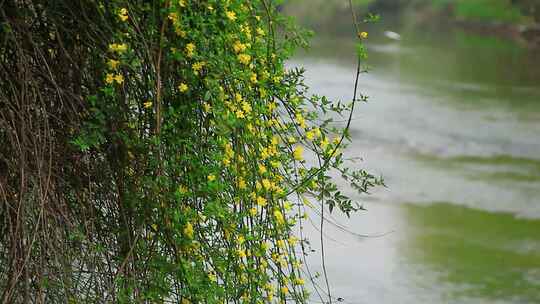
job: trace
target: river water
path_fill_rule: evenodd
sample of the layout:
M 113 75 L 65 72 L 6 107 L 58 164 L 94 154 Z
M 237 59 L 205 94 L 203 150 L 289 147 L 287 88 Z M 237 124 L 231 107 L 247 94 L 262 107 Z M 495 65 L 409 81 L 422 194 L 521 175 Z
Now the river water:
M 370 96 L 369 102 L 358 104 L 352 126 L 353 142 L 348 151 L 350 155 L 364 160 L 355 164 L 385 178 L 388 188 L 378 188 L 369 196 L 354 196 L 368 209 L 347 219 L 336 214 L 335 219 L 352 231 L 373 237 L 358 237 L 326 223 L 325 232 L 326 265 L 334 299 L 341 298 L 348 303 L 540 303 L 540 54 L 498 38 L 474 35 L 457 29 L 403 28 L 379 25 L 368 40 L 370 72 L 361 76 L 360 91 Z M 306 67 L 306 79 L 313 92 L 333 99 L 347 101 L 351 99 L 355 69 L 354 41 L 349 35 L 327 34 L 323 31 L 316 34 L 309 51 L 300 53 L 288 65 Z M 308 226 L 316 253 L 310 256 L 312 272 L 320 271 L 318 231 Z M 382 30 L 399 31 L 403 38 L 397 42 L 383 36 Z

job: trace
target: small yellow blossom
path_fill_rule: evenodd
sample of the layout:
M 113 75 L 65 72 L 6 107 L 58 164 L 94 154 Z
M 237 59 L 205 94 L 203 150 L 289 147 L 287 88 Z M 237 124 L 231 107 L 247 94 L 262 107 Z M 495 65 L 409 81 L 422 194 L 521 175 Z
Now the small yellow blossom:
M 227 18 L 232 21 L 235 21 L 237 17 L 236 16 L 235 12 L 230 11 L 226 11 L 225 13 Z
M 272 188 L 272 184 L 269 180 L 265 178 L 265 179 L 262 180 L 262 184 L 263 186 L 266 190 L 270 190 Z
M 294 281 L 295 284 L 298 285 L 304 285 L 305 283 L 305 281 L 304 280 L 300 278 L 296 278 Z
M 116 74 L 118 75 L 114 76 L 114 80 L 119 84 L 122 84 L 124 81 L 124 77 L 120 74 Z
M 128 12 L 126 8 L 121 8 L 119 13 L 118 15 L 121 21 L 125 22 L 128 18 L 129 18 L 127 14 Z
M 179 0 L 179 6 L 181 7 L 185 7 L 186 6 L 185 1 L 186 0 Z
M 233 44 L 233 48 L 236 53 L 240 53 L 245 51 L 246 49 L 246 45 L 240 42 L 241 41 L 237 41 Z
M 262 207 L 266 206 L 267 205 L 267 201 L 264 197 L 258 196 L 256 200 L 257 204 L 258 205 Z
M 180 185 L 179 188 L 179 192 L 182 194 L 186 194 L 188 191 L 187 187 L 183 185 Z
M 203 105 L 203 108 L 205 112 L 210 112 L 211 110 L 211 105 L 209 103 L 205 102 Z
M 255 84 L 259 81 L 257 79 L 257 75 L 256 73 L 252 73 L 250 77 L 250 81 Z
M 179 91 L 182 93 L 186 92 L 188 89 L 188 88 L 187 84 L 186 84 L 182 82 L 178 87 Z
M 197 73 L 201 71 L 205 64 L 205 62 L 197 62 L 192 65 L 192 67 L 193 71 Z
M 216 180 L 216 176 L 212 174 L 211 174 L 207 176 L 208 181 L 211 182 L 215 181 Z
M 287 293 L 288 295 L 289 290 L 286 286 L 282 286 L 280 290 L 282 294 L 286 295 Z
M 238 257 L 240 258 L 244 258 L 246 257 L 246 253 L 245 250 L 242 249 L 238 249 L 237 252 Z
M 304 150 L 302 146 L 296 146 L 293 151 L 293 155 L 294 159 L 299 160 L 303 160 L 303 150 Z
M 188 43 L 185 48 L 186 56 L 190 58 L 193 56 L 196 48 L 195 44 L 191 43 Z
M 235 113 L 237 118 L 240 119 L 245 118 L 244 112 L 241 110 L 237 110 Z
M 313 139 L 315 135 L 313 131 L 307 131 L 305 135 L 308 140 L 313 140 Z
M 320 145 L 320 146 L 323 150 L 327 150 L 326 149 L 329 144 L 329 142 L 327 138 L 325 136 L 321 141 L 319 145 Z
M 260 174 L 263 174 L 267 172 L 266 166 L 263 164 L 259 164 L 258 166 L 258 170 Z
M 264 30 L 262 28 L 258 27 L 256 30 L 258 35 L 260 36 L 264 36 L 265 34 Z
M 239 54 L 238 57 L 238 59 L 242 64 L 247 65 L 249 64 L 251 60 L 251 56 L 247 54 Z
M 304 118 L 301 113 L 297 113 L 295 116 L 297 122 L 300 126 L 300 127 L 305 129 L 306 127 L 305 119 Z
M 245 190 L 247 187 L 245 180 L 243 178 L 239 178 L 238 183 L 239 190 L 240 189 Z
M 115 69 L 117 68 L 120 62 L 118 60 L 110 59 L 108 62 L 109 68 L 114 70 Z
M 283 215 L 280 210 L 275 210 L 273 213 L 275 219 L 277 223 L 281 225 L 282 224 L 285 222 L 284 219 Z
M 106 83 L 110 84 L 114 82 L 114 75 L 110 73 L 107 74 L 105 79 Z
M 245 102 L 243 102 L 242 105 L 242 110 L 247 114 L 251 113 L 252 109 L 251 105 L 249 103 Z
M 291 246 L 296 246 L 294 245 L 298 242 L 298 238 L 297 238 L 293 236 L 292 236 L 288 238 L 288 242 L 290 245 Z
M 192 239 L 194 234 L 194 230 L 192 224 L 188 222 L 184 228 L 183 231 L 186 236 L 191 239 Z
M 256 216 L 257 214 L 257 210 L 254 206 L 253 208 L 251 208 L 250 207 L 249 212 L 251 216 Z
M 122 53 L 126 51 L 127 49 L 127 45 L 123 43 L 124 44 L 118 44 L 114 43 L 109 45 L 109 49 L 114 52 Z
M 178 19 L 178 14 L 175 12 L 170 12 L 168 15 L 168 19 L 169 19 L 174 22 L 176 22 Z
M 363 39 L 367 39 L 368 37 L 368 32 L 363 31 L 358 33 L 359 38 Z
M 149 100 L 143 103 L 144 108 L 151 108 L 153 104 L 152 101 Z

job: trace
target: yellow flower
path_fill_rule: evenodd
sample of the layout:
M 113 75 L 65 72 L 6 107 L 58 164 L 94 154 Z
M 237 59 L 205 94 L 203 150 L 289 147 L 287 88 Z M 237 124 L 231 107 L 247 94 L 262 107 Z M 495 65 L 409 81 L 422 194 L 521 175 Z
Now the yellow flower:
M 242 189 L 243 190 L 247 188 L 247 187 L 246 183 L 244 179 L 240 177 L 238 181 L 238 185 L 239 189 Z
M 235 112 L 237 118 L 240 119 L 245 118 L 244 112 L 241 110 L 237 110 L 236 113 Z
M 226 11 L 226 13 L 225 13 L 227 18 L 232 21 L 235 21 L 237 17 L 236 16 L 235 12 L 230 11 Z
M 267 201 L 264 197 L 258 196 L 256 200 L 257 204 L 258 205 L 262 207 L 266 206 L 267 205 Z
M 287 201 L 284 203 L 284 208 L 287 212 L 288 211 L 293 207 L 291 207 L 291 203 Z
M 236 57 L 238 57 L 238 59 L 242 64 L 247 65 L 249 64 L 251 60 L 251 56 L 247 54 L 240 54 Z
M 205 64 L 205 62 L 197 62 L 192 65 L 193 72 L 194 71 L 196 73 L 200 72 L 204 66 Z
M 182 194 L 186 194 L 188 191 L 187 187 L 183 185 L 180 185 L 179 188 L 179 192 Z
M 265 166 L 263 164 L 259 164 L 258 166 L 258 170 L 260 174 L 263 174 L 267 172 L 267 170 Z
M 277 242 L 277 246 L 282 249 L 284 249 L 286 245 L 284 240 L 278 240 Z
M 256 30 L 258 35 L 260 36 L 264 36 L 265 34 L 264 30 L 262 28 L 258 27 Z
M 256 73 L 252 73 L 250 77 L 250 81 L 255 84 L 256 83 L 258 82 L 257 78 L 257 74 Z
M 290 144 L 292 144 L 296 143 L 296 139 L 292 136 L 289 136 L 287 140 Z
M 293 236 L 292 236 L 288 238 L 288 243 L 292 246 L 293 246 L 298 242 L 298 238 L 297 238 Z
M 233 46 L 233 48 L 236 53 L 240 53 L 245 51 L 246 49 L 246 45 L 241 43 L 240 41 L 236 41 Z
M 176 22 L 178 18 L 178 14 L 175 12 L 170 12 L 168 15 L 168 19 L 169 19 L 174 22 Z
M 193 238 L 194 232 L 193 226 L 188 222 L 184 228 L 183 231 L 186 236 L 191 239 Z
M 289 290 L 286 286 L 282 286 L 280 290 L 282 294 L 286 294 L 284 295 L 288 294 Z
M 124 81 L 124 77 L 120 74 L 116 74 L 118 75 L 114 76 L 115 81 L 119 84 L 122 84 Z
M 265 189 L 268 190 L 272 188 L 272 186 L 271 182 L 267 179 L 266 178 L 262 180 L 262 184 Z
M 296 278 L 294 281 L 295 284 L 298 285 L 304 285 L 305 283 L 305 281 L 304 280 L 300 278 Z
M 367 39 L 368 37 L 368 33 L 364 31 L 358 33 L 359 38 L 363 39 Z
M 111 70 L 112 68 L 113 70 L 117 68 L 120 62 L 118 60 L 110 59 L 108 62 L 108 64 Z
M 284 223 L 284 219 L 283 215 L 279 210 L 275 210 L 273 213 L 275 219 L 278 224 L 282 224 Z
M 114 82 L 114 75 L 110 73 L 107 74 L 105 79 L 106 83 L 110 84 Z
M 184 83 L 182 82 L 178 87 L 179 91 L 183 93 L 187 91 L 188 90 L 188 86 Z
M 254 207 L 250 209 L 249 212 L 251 215 L 252 216 L 256 216 L 257 214 L 257 209 Z
M 207 176 L 208 181 L 211 182 L 216 180 L 216 179 L 215 175 L 211 174 Z
M 127 49 L 127 45 L 123 43 L 124 44 L 118 44 L 114 43 L 109 45 L 109 49 L 114 52 L 122 53 L 126 51 Z
M 194 55 L 194 50 L 195 52 L 196 46 L 192 43 L 188 43 L 185 48 L 186 54 L 186 56 L 190 58 Z
M 128 14 L 128 12 L 126 8 L 121 8 L 119 13 L 118 15 L 121 20 L 121 21 L 125 22 L 128 18 L 127 12 Z
M 127 45 L 125 44 L 119 44 L 117 47 L 117 51 L 120 53 L 125 52 L 127 49 Z
M 153 103 L 151 102 L 153 101 L 148 100 L 147 102 L 143 103 L 144 108 L 151 108 Z
M 204 111 L 206 112 L 210 112 L 211 108 L 211 105 L 208 103 L 204 103 L 203 106 Z
M 238 249 L 237 252 L 238 257 L 241 258 L 245 258 L 246 256 L 245 250 L 242 249 Z
M 307 131 L 305 135 L 308 140 L 313 140 L 313 139 L 315 135 L 313 131 Z
M 251 113 L 252 109 L 251 105 L 246 102 L 243 102 L 242 104 L 242 108 L 245 113 L 247 114 Z
M 329 142 L 327 138 L 325 137 L 321 140 L 320 145 L 320 146 L 323 150 L 327 150 L 326 149 L 329 144 Z
M 305 129 L 306 127 L 305 120 L 301 113 L 297 113 L 295 116 L 296 120 L 300 126 L 300 127 Z
M 299 161 L 304 159 L 302 155 L 304 150 L 302 146 L 296 146 L 293 151 L 293 155 L 294 159 L 299 160 Z

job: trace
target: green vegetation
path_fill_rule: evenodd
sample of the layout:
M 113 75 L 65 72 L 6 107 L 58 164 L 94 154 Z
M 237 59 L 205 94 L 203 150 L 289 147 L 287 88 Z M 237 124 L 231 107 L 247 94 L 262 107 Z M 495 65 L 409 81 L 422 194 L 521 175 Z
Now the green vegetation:
M 340 192 L 329 173 L 339 173 L 363 194 L 382 181 L 365 172 L 343 167 L 343 153 L 349 130 L 331 127 L 336 113 L 349 119 L 355 103 L 332 102 L 321 96 L 308 96 L 301 69 L 285 69 L 284 63 L 296 46 L 305 46 L 305 35 L 277 13 L 277 4 L 270 1 L 189 1 L 11 1 L 2 1 L 0 64 L 0 295 L 3 303 L 220 303 L 305 302 L 309 295 L 304 285 L 313 278 L 302 265 L 307 241 L 292 232 L 306 220 L 305 207 L 317 203 L 350 215 L 358 205 Z
M 473 1 L 467 0 L 431 0 L 434 7 L 445 10 L 451 8 L 453 16 L 461 20 L 472 21 L 480 21 L 514 23 L 519 23 L 523 21 L 525 17 L 522 13 L 520 9 L 509 0 L 477 0 Z

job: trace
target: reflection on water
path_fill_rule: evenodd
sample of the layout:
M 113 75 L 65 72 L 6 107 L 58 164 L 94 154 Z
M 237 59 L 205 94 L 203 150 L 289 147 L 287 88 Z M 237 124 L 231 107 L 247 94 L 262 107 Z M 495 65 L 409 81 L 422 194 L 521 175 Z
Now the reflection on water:
M 369 211 L 348 220 L 339 218 L 353 231 L 365 234 L 391 233 L 382 237 L 360 239 L 328 225 L 327 265 L 335 296 L 343 297 L 347 303 L 540 303 L 540 55 L 500 39 L 469 34 L 457 29 L 400 28 L 399 24 L 391 27 L 381 24 L 370 30 L 368 64 L 374 67 L 369 74 L 361 75 L 361 90 L 373 98 L 366 104 L 360 104 L 354 118 L 351 132 L 354 141 L 349 150 L 351 156 L 360 156 L 366 161 L 357 164 L 385 177 L 389 189 L 378 189 L 371 197 L 362 197 Z M 318 33 L 310 51 L 299 54 L 289 65 L 307 68 L 307 81 L 315 93 L 345 101 L 351 99 L 354 71 L 354 45 L 350 38 L 336 35 L 337 30 L 328 30 L 334 34 L 327 36 L 322 32 Z M 399 42 L 387 40 L 381 33 L 387 29 L 398 31 L 403 38 Z
M 489 299 L 504 299 L 519 302 L 536 303 L 540 302 L 540 220 L 520 220 L 509 214 L 493 213 L 461 207 L 451 204 L 446 203 L 427 206 L 407 205 L 404 214 L 408 223 L 409 236 L 403 246 L 410 263 L 426 266 L 439 274 L 439 280 L 443 283 L 452 283 L 463 287 L 454 293 L 456 297 L 464 295 Z

